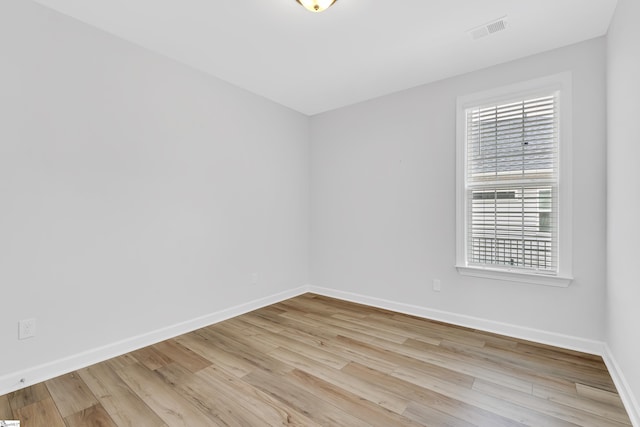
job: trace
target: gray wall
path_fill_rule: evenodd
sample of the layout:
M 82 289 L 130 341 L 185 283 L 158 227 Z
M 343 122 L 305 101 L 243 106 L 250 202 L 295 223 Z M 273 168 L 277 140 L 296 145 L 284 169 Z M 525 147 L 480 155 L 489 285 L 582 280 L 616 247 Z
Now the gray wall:
M 605 254 L 605 98 L 605 38 L 601 38 L 430 84 L 312 117 L 311 244 L 311 281 L 314 285 L 442 311 L 592 340 L 604 340 Z M 573 180 L 574 281 L 567 289 L 459 276 L 454 267 L 456 251 L 455 200 L 456 97 L 564 71 L 571 71 L 573 76 Z M 431 289 L 434 277 L 442 280 L 442 291 L 438 294 Z
M 607 341 L 617 362 L 620 366 L 636 399 L 640 398 L 640 312 L 638 308 L 640 301 L 640 284 L 637 267 L 640 251 L 636 245 L 640 242 L 640 138 L 638 123 L 640 116 L 638 100 L 640 93 L 640 57 L 638 43 L 640 39 L 640 28 L 637 23 L 640 13 L 640 3 L 636 0 L 620 0 L 608 34 L 608 59 L 607 78 L 608 100 L 608 171 L 607 230 L 608 234 L 607 263 L 607 300 L 608 328 Z M 640 403 L 636 401 L 636 416 L 640 416 Z
M 0 319 L 1 364 L 0 376 L 79 353 L 308 283 L 308 176 L 309 118 L 24 0 L 3 0 L 0 4 L 0 278 L 2 289 Z M 37 337 L 18 342 L 17 320 L 37 317 Z M 251 273 L 258 272 L 258 282 L 253 285 Z

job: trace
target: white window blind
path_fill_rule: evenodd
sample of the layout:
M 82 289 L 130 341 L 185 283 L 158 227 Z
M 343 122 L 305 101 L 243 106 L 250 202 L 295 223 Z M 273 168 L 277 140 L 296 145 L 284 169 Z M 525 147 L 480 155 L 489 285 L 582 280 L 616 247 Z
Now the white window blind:
M 522 270 L 545 274 L 558 274 L 558 194 L 559 136 L 558 91 L 545 94 L 493 105 L 485 105 L 466 109 L 465 140 L 466 152 L 465 179 L 466 217 L 465 236 L 467 265 Z

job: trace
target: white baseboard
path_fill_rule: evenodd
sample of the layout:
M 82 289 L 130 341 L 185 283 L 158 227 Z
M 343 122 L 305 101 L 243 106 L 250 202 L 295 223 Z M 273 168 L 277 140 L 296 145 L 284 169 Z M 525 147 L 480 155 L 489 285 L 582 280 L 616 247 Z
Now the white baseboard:
M 602 356 L 616 387 L 634 427 L 640 427 L 640 405 L 630 387 L 611 350 L 608 345 L 605 344 L 604 351 Z
M 20 389 L 109 359 L 177 336 L 255 310 L 299 295 L 308 291 L 308 286 L 302 286 L 225 309 L 203 316 L 110 344 L 24 370 L 8 374 L 0 377 L 0 396 Z
M 321 295 L 349 301 L 438 321 L 494 333 L 544 344 L 597 355 L 603 355 L 605 343 L 600 341 L 592 340 L 541 330 L 449 312 L 403 303 L 327 288 L 314 286 L 308 286 L 308 291 Z

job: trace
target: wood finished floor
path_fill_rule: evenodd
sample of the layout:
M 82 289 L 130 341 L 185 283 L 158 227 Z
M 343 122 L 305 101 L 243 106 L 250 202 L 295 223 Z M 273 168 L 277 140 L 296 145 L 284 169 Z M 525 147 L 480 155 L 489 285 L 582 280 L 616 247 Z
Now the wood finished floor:
M 265 425 L 328 426 L 537 426 L 631 426 L 612 381 L 600 357 L 564 350 L 314 295 L 306 294 L 0 397 L 0 419 L 21 419 L 21 427 L 134 426 L 260 426 Z

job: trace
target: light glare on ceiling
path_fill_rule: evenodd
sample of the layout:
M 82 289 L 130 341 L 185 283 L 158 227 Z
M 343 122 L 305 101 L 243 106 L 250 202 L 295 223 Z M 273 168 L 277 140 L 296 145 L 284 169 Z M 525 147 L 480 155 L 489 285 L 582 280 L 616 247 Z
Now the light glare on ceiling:
M 312 12 L 321 12 L 325 10 L 335 3 L 336 0 L 295 0 L 300 4 L 308 10 Z

